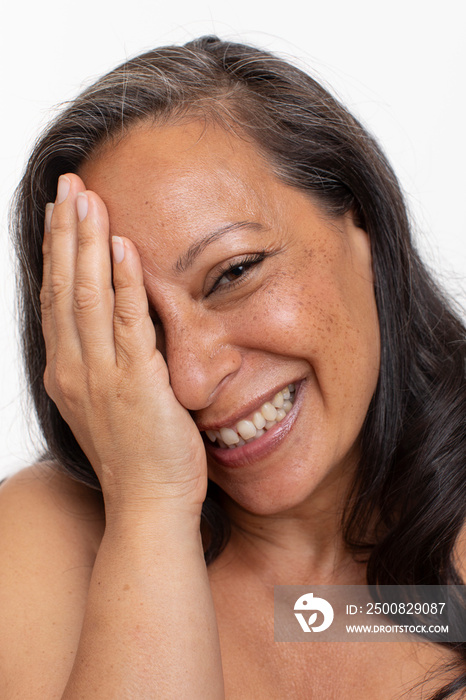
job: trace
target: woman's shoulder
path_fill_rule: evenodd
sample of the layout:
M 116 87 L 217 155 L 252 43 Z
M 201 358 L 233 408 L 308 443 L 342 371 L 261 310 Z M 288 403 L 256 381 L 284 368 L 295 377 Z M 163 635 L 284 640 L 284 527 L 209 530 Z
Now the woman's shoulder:
M 104 530 L 105 520 L 101 494 L 73 480 L 52 464 L 43 462 L 26 468 L 7 478 L 0 486 L 0 568 L 4 573 L 3 584 L 7 573 L 14 578 L 17 571 L 22 570 L 22 579 L 27 586 L 27 571 L 33 573 L 37 585 L 43 576 L 44 587 L 48 579 L 67 567 L 82 567 L 92 569 Z
M 102 497 L 100 493 L 72 479 L 55 465 L 49 462 L 41 462 L 23 469 L 8 478 L 0 485 L 0 534 L 11 529 L 19 535 L 23 532 L 29 536 L 38 535 L 49 536 L 52 540 L 72 538 L 74 547 L 81 543 L 83 550 L 87 550 L 90 557 L 95 556 L 102 537 L 105 523 Z
M 83 485 L 75 482 L 51 464 L 40 463 L 22 470 L 5 480 L 0 487 L 0 610 L 5 600 L 10 597 L 12 606 L 15 600 L 24 604 L 35 597 L 43 596 L 43 602 L 53 590 L 57 592 L 64 578 L 73 578 L 64 572 L 87 572 L 84 576 L 80 573 L 76 575 L 75 586 L 86 585 L 85 580 L 89 579 L 104 530 L 104 513 L 100 495 Z
M 39 464 L 25 469 L 10 477 L 0 487 L 0 620 L 0 697 L 62 697 L 56 689 L 65 687 L 75 655 L 81 630 L 90 580 L 104 526 L 103 509 L 99 495 L 82 485 L 76 483 L 49 464 Z

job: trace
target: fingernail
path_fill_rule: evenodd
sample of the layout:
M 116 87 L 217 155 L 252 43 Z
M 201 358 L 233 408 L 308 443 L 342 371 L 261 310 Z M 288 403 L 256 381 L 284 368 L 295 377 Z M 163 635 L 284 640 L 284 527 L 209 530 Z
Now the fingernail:
M 116 263 L 120 263 L 123 261 L 125 254 L 124 245 L 123 241 L 120 237 L 116 236 L 112 236 L 112 242 L 113 258 Z
M 57 194 L 56 203 L 61 204 L 67 197 L 70 190 L 71 183 L 69 179 L 65 176 L 60 176 L 58 181 Z
M 84 193 L 78 193 L 76 202 L 78 219 L 81 223 L 86 217 L 88 212 L 88 196 Z
M 54 203 L 47 203 L 45 209 L 45 231 L 50 234 L 51 226 L 51 220 L 54 207 Z

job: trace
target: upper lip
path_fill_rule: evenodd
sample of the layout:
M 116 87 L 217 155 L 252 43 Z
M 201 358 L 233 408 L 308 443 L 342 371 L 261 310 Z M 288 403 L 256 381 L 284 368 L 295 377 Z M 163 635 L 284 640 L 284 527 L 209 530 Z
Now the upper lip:
M 248 403 L 244 405 L 237 411 L 226 418 L 212 423 L 206 423 L 196 422 L 199 431 L 218 430 L 223 427 L 234 427 L 239 421 L 243 419 L 256 409 L 272 399 L 277 393 L 285 388 L 290 384 L 298 385 L 300 380 L 296 380 L 291 380 L 285 384 L 282 383 L 273 389 L 268 391 L 258 398 L 254 398 Z

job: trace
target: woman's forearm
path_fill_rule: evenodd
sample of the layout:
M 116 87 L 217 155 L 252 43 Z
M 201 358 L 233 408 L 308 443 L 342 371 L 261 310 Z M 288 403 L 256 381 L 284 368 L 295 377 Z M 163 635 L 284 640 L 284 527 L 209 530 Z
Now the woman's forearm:
M 133 700 L 141 698 L 219 700 L 224 697 L 222 668 L 216 618 L 203 553 L 198 517 L 175 512 L 169 508 L 161 508 L 155 515 L 114 518 L 108 525 L 97 556 L 90 586 L 82 632 L 73 669 L 61 700 L 111 700 L 127 698 Z

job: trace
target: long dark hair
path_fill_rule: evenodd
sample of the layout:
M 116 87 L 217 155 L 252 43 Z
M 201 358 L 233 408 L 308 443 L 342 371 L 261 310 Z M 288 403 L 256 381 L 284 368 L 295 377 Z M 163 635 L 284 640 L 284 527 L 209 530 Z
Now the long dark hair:
M 221 41 L 216 37 L 204 37 L 181 47 L 163 47 L 132 59 L 99 80 L 67 106 L 38 141 L 16 194 L 12 220 L 19 261 L 22 334 L 27 375 L 37 415 L 48 447 L 47 457 L 59 463 L 71 476 L 95 488 L 100 488 L 93 469 L 56 407 L 44 390 L 45 347 L 42 334 L 39 296 L 42 274 L 42 235 L 45 204 L 54 199 L 58 175 L 76 169 L 109 139 L 117 139 L 138 122 L 152 120 L 155 125 L 192 115 L 212 118 L 251 137 L 281 180 L 314 195 L 331 214 L 342 214 L 352 208 L 371 239 L 382 352 L 379 381 L 363 427 L 360 464 L 341 522 L 347 547 L 367 559 L 368 584 L 462 584 L 452 553 L 466 516 L 466 392 L 465 373 L 466 335 L 463 323 L 421 262 L 412 242 L 406 208 L 398 182 L 379 146 L 355 118 L 311 77 L 279 58 L 253 47 Z M 213 561 L 229 538 L 229 523 L 218 502 L 218 488 L 210 482 L 202 519 L 210 534 L 206 563 Z M 441 700 L 466 687 L 465 671 L 431 698 Z M 466 644 L 452 644 L 463 664 L 466 660 Z

